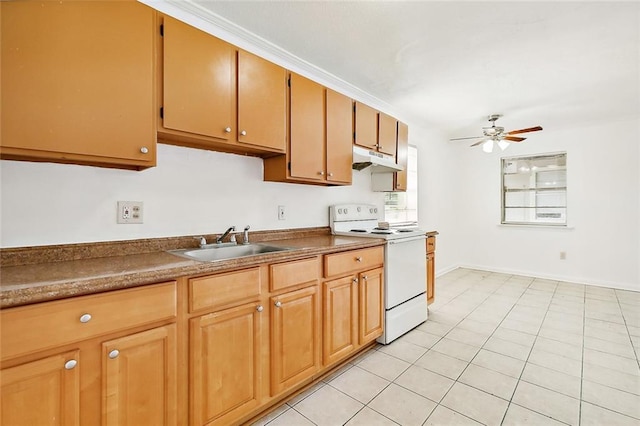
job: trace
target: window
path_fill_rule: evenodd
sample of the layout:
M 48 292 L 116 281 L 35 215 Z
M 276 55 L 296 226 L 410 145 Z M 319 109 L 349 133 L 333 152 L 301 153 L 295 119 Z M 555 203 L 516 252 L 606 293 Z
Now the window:
M 565 226 L 567 217 L 566 153 L 559 153 L 520 157 L 503 158 L 501 162 L 502 168 L 502 224 L 555 225 Z
M 417 147 L 409 145 L 408 150 L 407 181 L 407 188 L 406 192 L 385 192 L 385 221 L 392 223 L 398 223 L 417 222 L 417 206 L 418 204 L 417 189 L 418 184 L 417 179 Z

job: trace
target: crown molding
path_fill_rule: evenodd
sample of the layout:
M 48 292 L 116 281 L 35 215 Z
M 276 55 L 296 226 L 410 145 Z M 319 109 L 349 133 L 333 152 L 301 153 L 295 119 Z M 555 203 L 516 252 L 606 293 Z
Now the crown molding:
M 329 72 L 314 65 L 302 59 L 269 41 L 253 33 L 221 16 L 214 13 L 191 0 L 137 0 L 167 15 L 184 22 L 247 51 L 262 57 L 287 69 L 311 79 L 329 88 L 389 114 L 398 116 L 398 112 L 393 106 Z

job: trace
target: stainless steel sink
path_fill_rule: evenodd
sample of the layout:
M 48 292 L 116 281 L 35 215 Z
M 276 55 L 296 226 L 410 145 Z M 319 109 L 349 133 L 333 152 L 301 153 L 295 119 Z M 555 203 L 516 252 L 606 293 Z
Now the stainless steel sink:
M 224 245 L 218 246 L 214 245 L 202 248 L 192 249 L 172 250 L 168 253 L 194 260 L 204 262 L 212 262 L 231 259 L 258 255 L 268 253 L 291 250 L 294 248 L 274 246 L 263 244 L 250 244 L 242 245 Z

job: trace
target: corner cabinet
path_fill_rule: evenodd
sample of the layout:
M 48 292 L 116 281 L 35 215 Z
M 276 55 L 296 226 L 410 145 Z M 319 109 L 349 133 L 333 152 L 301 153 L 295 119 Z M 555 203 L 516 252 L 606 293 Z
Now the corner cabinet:
M 264 178 L 268 181 L 278 181 L 324 185 L 349 185 L 352 179 L 352 141 L 353 123 L 351 99 L 304 77 L 291 73 L 289 77 L 289 136 L 287 154 L 270 158 L 264 160 Z
M 121 168 L 142 169 L 156 165 L 155 62 L 156 38 L 156 11 L 134 0 L 98 2 L 50 2 L 32 1 L 0 2 L 2 35 L 1 46 L 1 75 L 2 79 L 0 157 L 4 159 L 69 163 Z
M 384 249 L 380 247 L 327 255 L 325 257 L 323 292 L 323 364 L 330 365 L 346 357 L 362 346 L 373 341 L 382 334 L 384 318 L 384 275 L 383 271 Z
M 3 325 L 0 335 L 2 350 L 1 424 L 50 424 L 51 419 L 60 419 L 60 424 L 103 424 L 107 425 L 140 424 L 177 425 L 177 396 L 176 293 L 175 281 L 135 289 L 123 290 L 2 310 L 0 317 Z M 32 408 L 33 401 L 38 401 L 38 409 Z

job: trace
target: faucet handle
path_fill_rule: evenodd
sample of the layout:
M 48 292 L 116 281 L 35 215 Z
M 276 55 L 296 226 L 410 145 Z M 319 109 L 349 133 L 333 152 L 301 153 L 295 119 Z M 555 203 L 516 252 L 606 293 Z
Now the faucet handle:
M 199 240 L 199 244 L 201 248 L 205 246 L 206 246 L 207 242 L 205 237 L 203 236 L 196 236 L 198 237 L 193 237 L 194 239 Z
M 250 244 L 248 232 L 250 228 L 250 226 L 248 225 L 244 228 L 243 237 L 243 244 Z
M 244 231 L 248 231 L 250 229 L 250 225 L 247 225 L 244 229 Z

